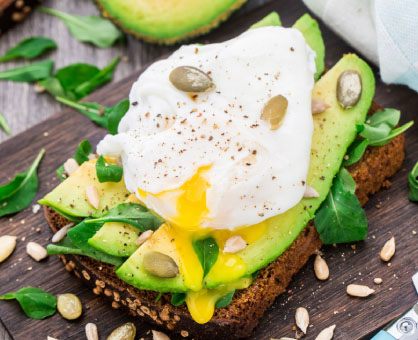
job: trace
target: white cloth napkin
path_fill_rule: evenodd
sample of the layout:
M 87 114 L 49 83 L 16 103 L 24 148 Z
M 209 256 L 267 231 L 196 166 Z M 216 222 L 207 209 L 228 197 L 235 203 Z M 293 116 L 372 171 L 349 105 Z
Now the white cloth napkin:
M 382 80 L 387 83 L 404 84 L 418 92 L 418 0 L 303 0 L 305 4 L 333 30 L 347 42 L 374 63 L 379 66 Z

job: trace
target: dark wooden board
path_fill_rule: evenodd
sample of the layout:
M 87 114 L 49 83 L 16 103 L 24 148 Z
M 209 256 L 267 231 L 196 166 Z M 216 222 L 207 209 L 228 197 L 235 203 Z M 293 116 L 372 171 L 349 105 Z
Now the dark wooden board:
M 369 219 L 369 235 L 366 241 L 355 243 L 355 250 L 349 245 L 332 246 L 324 247 L 324 255 L 330 267 L 331 277 L 327 282 L 319 282 L 314 277 L 312 260 L 295 277 L 289 288 L 289 292 L 279 297 L 272 308 L 268 310 L 251 339 L 265 339 L 293 336 L 294 312 L 297 307 L 304 306 L 309 309 L 312 324 L 305 339 L 313 339 L 321 329 L 333 324 L 337 325 L 334 339 L 359 339 L 364 338 L 407 310 L 418 298 L 409 278 L 418 270 L 418 235 L 413 235 L 412 230 L 418 231 L 418 212 L 417 205 L 407 200 L 408 187 L 407 174 L 418 159 L 418 123 L 406 133 L 406 158 L 403 168 L 392 180 L 393 186 L 376 194 L 366 206 L 367 215 Z M 83 317 L 73 322 L 66 321 L 57 314 L 50 318 L 40 321 L 27 318 L 15 302 L 0 302 L 0 318 L 15 340 L 45 339 L 47 335 L 62 339 L 84 339 L 84 325 L 89 322 L 94 322 L 98 325 L 102 338 L 106 337 L 112 329 L 133 319 L 122 312 L 113 310 L 104 298 L 95 296 L 74 277 L 66 272 L 56 256 L 52 256 L 40 263 L 33 262 L 25 253 L 26 241 L 35 241 L 45 245 L 49 243 L 51 233 L 41 213 L 33 214 L 30 207 L 20 213 L 0 219 L 0 235 L 16 235 L 20 238 L 14 254 L 0 266 L 0 294 L 16 290 L 27 285 L 38 286 L 54 294 L 66 292 L 76 293 L 82 300 L 84 307 Z M 71 110 L 66 110 L 5 142 L 0 145 L 0 163 L 1 185 L 11 179 L 16 172 L 24 172 L 41 148 L 46 148 L 47 153 L 39 168 L 40 187 L 36 199 L 40 198 L 59 183 L 55 175 L 56 168 L 72 155 L 80 140 L 89 139 L 94 145 L 105 135 L 105 131 L 97 127 L 83 116 Z M 242 17 L 234 17 L 219 30 L 199 41 L 220 41 L 234 36 L 243 31 L 252 23 L 272 10 L 276 10 L 281 14 L 285 27 L 291 25 L 299 16 L 307 11 L 300 2 L 282 0 L 271 4 Z M 404 87 L 398 86 L 387 86 L 377 81 L 375 100 L 382 106 L 402 109 L 402 123 L 413 119 L 418 105 L 418 94 Z M 132 83 L 138 76 L 139 72 L 121 82 L 109 85 L 93 94 L 88 100 L 111 106 L 128 95 Z M 327 48 L 326 66 L 331 67 L 344 53 L 352 50 L 321 24 Z M 363 300 L 347 297 L 344 286 L 354 282 L 366 284 L 376 289 L 376 295 Z M 390 266 L 381 262 L 378 255 L 380 248 L 392 234 L 396 237 L 397 251 Z M 140 338 L 152 338 L 148 332 L 152 327 L 134 319 Z M 383 284 L 377 288 L 373 283 L 373 277 L 383 277 Z

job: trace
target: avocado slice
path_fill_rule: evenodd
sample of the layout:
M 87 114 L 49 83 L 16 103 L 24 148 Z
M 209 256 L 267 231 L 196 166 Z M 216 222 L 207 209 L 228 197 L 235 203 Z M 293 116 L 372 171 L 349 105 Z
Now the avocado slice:
M 184 0 L 180 1 L 172 0 L 161 1 L 145 0 L 126 0 L 122 1 L 118 0 L 96 0 L 103 16 L 110 19 L 124 31 L 144 40 L 148 42 L 170 45 L 200 35 L 204 34 L 217 27 L 220 23 L 224 21 L 236 10 L 244 4 L 247 0 Z
M 316 66 L 315 81 L 320 77 L 324 70 L 325 47 L 320 29 L 317 21 L 311 17 L 308 13 L 307 13 L 302 16 L 294 23 L 292 27 L 300 31 L 303 35 L 308 45 L 316 52 L 316 56 L 315 60 Z
M 71 219 L 78 218 L 82 218 L 90 216 L 96 217 L 100 216 L 106 211 L 120 203 L 124 202 L 129 195 L 129 193 L 125 186 L 123 179 L 119 182 L 107 182 L 101 183 L 97 180 L 95 165 L 96 160 L 92 160 L 83 163 L 73 174 L 37 203 L 49 206 L 61 214 Z M 88 203 L 85 192 L 85 188 L 92 185 L 96 186 L 99 194 L 100 202 L 99 209 L 95 209 Z
M 88 243 L 95 248 L 107 254 L 120 257 L 130 257 L 135 251 L 139 247 L 135 244 L 141 230 L 128 224 L 117 222 L 107 222 L 96 233 L 95 235 L 88 240 Z
M 362 60 L 354 54 L 347 54 L 315 84 L 313 91 L 313 98 L 319 98 L 331 106 L 324 113 L 313 115 L 314 123 L 314 132 L 312 142 L 311 159 L 306 183 L 315 188 L 321 197 L 315 198 L 303 198 L 296 206 L 284 213 L 267 220 L 267 231 L 263 236 L 237 254 L 245 263 L 247 268 L 244 276 L 247 276 L 262 268 L 279 256 L 287 249 L 314 216 L 315 212 L 326 197 L 331 187 L 333 178 L 340 168 L 344 156 L 348 147 L 357 135 L 356 125 L 364 122 L 374 95 L 374 76 L 369 66 Z M 170 249 L 169 255 L 178 261 L 178 255 L 173 247 L 170 237 L 160 237 L 156 243 L 148 242 L 146 246 L 142 246 L 116 271 L 119 276 L 130 284 L 142 289 L 150 289 L 158 291 L 170 291 L 174 292 L 190 290 L 190 286 L 179 276 L 174 279 L 161 279 L 147 273 L 142 266 L 142 257 L 146 251 L 165 249 Z M 361 98 L 355 107 L 344 110 L 337 101 L 336 96 L 337 81 L 340 74 L 347 70 L 356 70 L 361 74 L 363 88 Z M 204 281 L 204 287 L 213 288 L 223 283 L 209 272 Z
M 251 26 L 250 29 L 252 29 L 269 26 L 282 26 L 281 20 L 279 15 L 277 12 L 273 11 L 265 17 L 256 23 Z

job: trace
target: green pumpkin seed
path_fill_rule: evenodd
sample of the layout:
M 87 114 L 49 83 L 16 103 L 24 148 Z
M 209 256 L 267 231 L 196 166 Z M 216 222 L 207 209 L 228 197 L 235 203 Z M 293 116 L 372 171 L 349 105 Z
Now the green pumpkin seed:
M 130 322 L 128 322 L 117 328 L 111 333 L 107 339 L 108 340 L 134 340 L 135 338 L 136 332 L 136 328 L 134 324 Z
M 145 270 L 151 274 L 158 277 L 165 278 L 171 278 L 175 277 L 179 274 L 179 270 L 177 265 L 171 257 L 162 253 L 153 251 L 155 252 L 149 252 L 144 255 L 143 264 Z
M 344 109 L 350 108 L 355 106 L 358 102 L 361 96 L 362 90 L 362 86 L 361 75 L 357 71 L 353 70 L 349 70 L 342 72 L 338 79 L 337 84 L 337 97 L 338 101 Z
M 281 95 L 276 95 L 278 96 L 273 97 L 267 102 L 263 108 L 261 115 L 261 119 L 269 121 L 270 125 L 270 130 L 276 130 L 281 125 L 282 121 L 285 116 L 287 109 L 288 101 L 285 97 Z
M 176 68 L 170 73 L 169 78 L 170 82 L 179 90 L 186 92 L 191 92 L 196 93 L 209 91 L 215 88 L 215 86 L 212 80 L 206 73 L 202 71 L 197 68 L 190 66 L 181 66 Z
M 62 317 L 68 320 L 72 320 L 76 319 L 81 316 L 82 312 L 82 305 L 79 299 L 76 295 L 68 293 L 66 294 L 62 294 L 58 295 L 57 300 L 57 309 L 59 313 L 60 313 Z

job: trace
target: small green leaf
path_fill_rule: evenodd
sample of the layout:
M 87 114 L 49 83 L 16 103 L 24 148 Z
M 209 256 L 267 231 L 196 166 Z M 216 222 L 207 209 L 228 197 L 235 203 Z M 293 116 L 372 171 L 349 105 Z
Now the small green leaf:
M 340 178 L 344 189 L 352 194 L 354 194 L 356 189 L 356 183 L 350 174 L 345 168 L 341 168 L 339 173 L 338 175 Z
M 109 182 L 120 182 L 123 176 L 123 168 L 119 166 L 111 164 L 107 164 L 103 156 L 101 156 L 97 159 L 96 164 L 96 171 L 97 177 L 100 183 Z
M 114 24 L 108 20 L 95 16 L 87 16 L 71 15 L 63 12 L 48 8 L 38 7 L 40 11 L 57 17 L 65 23 L 73 36 L 77 39 L 83 42 L 88 42 L 100 47 L 104 48 L 112 46 L 115 42 L 123 37 L 122 33 L 118 30 Z
M 184 293 L 171 293 L 171 304 L 175 306 L 179 306 L 183 304 L 184 303 L 186 298 L 186 294 Z
M 59 80 L 63 88 L 67 91 L 74 91 L 77 87 L 93 78 L 99 74 L 100 70 L 97 66 L 84 63 L 74 63 L 60 69 L 56 71 L 54 77 Z
M 348 159 L 344 159 L 343 164 L 343 166 L 348 166 L 355 163 L 359 161 L 363 155 L 369 143 L 367 139 L 360 140 L 358 139 L 353 142 L 348 149 L 346 154 L 347 158 Z
M 0 62 L 2 62 L 18 58 L 22 58 L 31 59 L 40 56 L 44 52 L 49 49 L 53 49 L 57 47 L 56 43 L 52 40 L 48 38 L 42 37 L 32 37 L 22 41 L 17 45 L 6 52 L 4 56 L 0 57 Z
M 229 305 L 230 304 L 235 293 L 235 290 L 234 290 L 230 292 L 217 301 L 215 305 L 215 308 L 223 308 Z
M 112 108 L 108 109 L 107 116 L 108 117 L 107 128 L 109 130 L 110 134 L 115 135 L 118 133 L 118 128 L 120 121 L 124 116 L 128 110 L 130 105 L 128 99 L 125 99 L 120 102 Z
M 0 217 L 20 211 L 27 207 L 32 201 L 36 194 L 38 189 L 37 169 L 42 158 L 45 153 L 45 149 L 42 149 L 34 161 L 26 172 L 20 174 L 16 174 L 13 180 L 4 186 L 0 186 Z
M 49 93 L 54 96 L 64 97 L 69 99 L 72 100 L 76 100 L 76 99 L 75 95 L 71 92 L 65 90 L 58 79 L 52 76 L 42 80 L 38 81 L 38 84 L 45 88 L 45 90 Z
M 4 131 L 9 135 L 11 135 L 11 131 L 4 116 L 0 113 L 0 127 L 3 128 Z
M 107 213 L 103 216 L 95 219 L 86 220 L 86 223 L 99 223 L 103 224 L 109 222 L 120 222 L 129 224 L 143 231 L 150 229 L 156 231 L 163 222 L 161 219 L 154 215 L 144 207 L 141 205 L 133 203 L 123 203 L 113 208 Z
M 216 262 L 219 254 L 219 248 L 216 241 L 212 236 L 208 238 L 199 240 L 193 242 L 193 247 L 196 254 L 202 266 L 204 273 L 204 278 Z
M 382 146 L 388 143 L 397 136 L 403 133 L 404 132 L 414 124 L 414 121 L 411 121 L 398 128 L 392 130 L 386 137 L 382 137 L 382 138 L 369 141 L 370 146 Z
M 16 299 L 27 316 L 31 318 L 38 319 L 43 319 L 54 314 L 56 311 L 57 298 L 55 296 L 48 293 L 39 288 L 31 287 L 25 287 L 14 293 L 10 293 L 0 296 L 0 300 L 7 300 Z
M 88 156 L 92 153 L 92 147 L 89 141 L 87 140 L 83 140 L 78 146 L 78 147 L 73 158 L 76 160 L 79 165 L 83 164 L 84 162 L 89 160 Z M 56 171 L 57 174 L 61 181 L 63 181 L 68 177 L 66 176 L 65 175 L 65 170 L 63 165 L 61 165 Z
M 410 173 L 408 177 L 409 183 L 409 194 L 408 196 L 409 200 L 414 201 L 418 201 L 418 161 Z
M 321 239 L 324 244 L 345 243 L 362 240 L 366 238 L 367 230 L 367 221 L 365 213 L 354 193 L 355 189 L 355 184 L 353 180 L 348 179 L 346 170 L 342 169 L 339 174 L 335 177 L 331 190 L 325 200 L 317 211 L 314 221 Z
M 11 80 L 17 82 L 32 82 L 49 77 L 51 73 L 54 64 L 53 61 L 41 61 L 24 66 L 4 71 L 0 72 L 0 80 Z
M 370 125 L 371 126 L 378 126 L 382 124 L 385 124 L 389 126 L 389 127 L 393 129 L 399 123 L 400 117 L 400 111 L 396 109 L 390 108 L 386 108 L 384 109 L 379 111 L 375 113 L 370 117 L 366 120 L 366 124 Z

